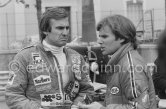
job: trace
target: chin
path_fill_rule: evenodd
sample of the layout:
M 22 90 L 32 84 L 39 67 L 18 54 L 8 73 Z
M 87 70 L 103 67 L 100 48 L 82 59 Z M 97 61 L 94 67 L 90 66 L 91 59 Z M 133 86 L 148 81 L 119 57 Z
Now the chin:
M 108 55 L 108 52 L 107 54 L 104 50 L 102 53 L 104 55 Z
M 59 44 L 59 47 L 65 46 L 66 44 L 67 43 L 63 43 Z
M 102 54 L 105 55 L 113 55 L 115 53 L 103 51 Z
M 63 44 L 61 45 L 63 46 L 67 45 L 65 44 L 67 43 Z

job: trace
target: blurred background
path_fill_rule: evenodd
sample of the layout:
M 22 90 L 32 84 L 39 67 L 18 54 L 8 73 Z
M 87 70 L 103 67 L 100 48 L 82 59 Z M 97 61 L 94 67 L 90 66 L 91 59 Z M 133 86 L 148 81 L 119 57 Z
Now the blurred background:
M 159 36 L 161 32 L 165 27 L 166 21 L 166 0 L 0 0 L 0 105 L 5 106 L 1 109 L 7 109 L 5 104 L 4 93 L 5 87 L 8 77 L 8 71 L 9 73 L 8 65 L 18 51 L 22 48 L 39 41 L 39 36 L 38 23 L 40 19 L 42 13 L 47 9 L 53 7 L 61 7 L 66 9 L 70 14 L 69 22 L 71 26 L 70 29 L 70 37 L 68 46 L 77 48 L 82 46 L 84 50 L 87 46 L 92 46 L 92 49 L 96 50 L 95 47 L 98 47 L 98 44 L 96 43 L 98 36 L 96 29 L 96 24 L 103 18 L 109 15 L 118 14 L 123 15 L 127 17 L 135 24 L 137 31 L 137 37 L 139 45 L 139 52 L 151 66 L 152 65 L 157 56 L 156 49 L 156 44 Z M 82 52 L 83 55 L 87 53 Z M 101 60 L 106 58 L 101 58 L 100 63 Z

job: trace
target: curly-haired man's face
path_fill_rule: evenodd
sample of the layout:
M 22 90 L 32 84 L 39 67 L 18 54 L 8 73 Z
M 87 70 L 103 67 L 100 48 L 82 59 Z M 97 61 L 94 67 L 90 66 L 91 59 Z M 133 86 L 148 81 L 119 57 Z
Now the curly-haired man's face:
M 59 20 L 51 19 L 50 21 L 51 31 L 46 33 L 47 35 L 45 39 L 49 44 L 60 47 L 66 45 L 67 42 L 69 38 L 69 23 L 68 18 L 66 18 Z

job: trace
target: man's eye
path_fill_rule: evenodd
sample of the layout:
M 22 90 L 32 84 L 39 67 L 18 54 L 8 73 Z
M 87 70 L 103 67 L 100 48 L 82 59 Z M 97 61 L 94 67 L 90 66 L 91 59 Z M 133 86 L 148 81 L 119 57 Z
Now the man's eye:
M 56 29 L 62 30 L 66 27 L 60 26 L 59 26 L 55 28 L 58 28 Z
M 69 26 L 66 26 L 66 30 L 70 29 L 69 28 Z
M 107 35 L 100 35 L 99 37 L 103 38 L 107 38 Z
M 55 27 L 60 30 L 64 30 L 66 28 L 67 31 L 69 28 L 69 26 L 57 26 L 59 27 Z

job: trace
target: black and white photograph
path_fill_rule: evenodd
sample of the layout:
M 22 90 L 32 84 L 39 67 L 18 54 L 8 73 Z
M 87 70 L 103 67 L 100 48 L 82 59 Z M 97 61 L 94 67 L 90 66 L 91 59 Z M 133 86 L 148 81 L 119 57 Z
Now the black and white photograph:
M 0 109 L 166 109 L 166 0 L 0 0 Z

